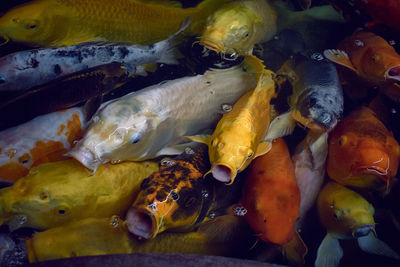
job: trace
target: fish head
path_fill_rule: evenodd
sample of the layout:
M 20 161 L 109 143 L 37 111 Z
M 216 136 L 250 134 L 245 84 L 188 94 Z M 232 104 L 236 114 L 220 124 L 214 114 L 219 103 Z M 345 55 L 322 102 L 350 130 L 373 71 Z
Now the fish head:
M 362 71 L 364 74 L 372 79 L 379 80 L 385 80 L 400 81 L 400 55 L 396 53 L 393 47 L 389 46 L 388 47 L 378 48 L 371 48 L 367 50 L 364 54 L 360 63 Z
M 307 127 L 321 132 L 325 131 L 329 131 L 333 129 L 336 125 L 343 111 L 343 100 L 340 96 L 336 96 L 329 94 L 324 94 L 319 90 L 319 86 L 314 86 L 306 89 L 298 98 L 294 115 L 295 119 Z M 332 90 L 336 90 L 334 87 Z
M 130 232 L 141 238 L 150 239 L 156 237 L 157 234 L 167 230 L 184 231 L 192 228 L 197 224 L 204 220 L 213 199 L 213 188 L 212 179 L 203 178 L 207 168 L 199 168 L 194 164 L 182 159 L 165 159 L 161 161 L 160 170 L 144 180 L 141 185 L 140 191 L 135 201 L 127 213 L 126 222 Z
M 209 150 L 209 156 L 212 167 L 210 171 L 216 180 L 230 184 L 232 184 L 238 172 L 245 168 L 249 164 L 255 153 L 255 149 L 254 149 L 248 145 L 251 144 L 250 135 L 246 130 L 240 132 L 227 130 L 220 135 L 213 135 L 213 137 L 210 141 Z
M 109 162 L 114 163 L 129 159 L 134 160 L 144 159 L 152 145 L 149 141 L 151 140 L 158 121 L 149 113 L 139 112 L 135 105 L 124 105 L 117 102 L 108 105 L 92 118 L 92 123 L 85 134 L 83 139 L 78 142 L 74 148 L 70 151 L 70 155 L 79 161 L 88 168 L 95 171 L 100 164 Z
M 0 194 L 0 214 L 2 219 L 0 223 L 4 223 L 8 225 L 11 231 L 24 227 L 28 227 L 38 229 L 46 229 L 60 225 L 70 220 L 73 217 L 70 199 L 65 198 L 61 192 L 65 193 L 68 189 L 55 185 L 56 181 L 48 181 L 47 185 L 38 186 L 39 182 L 36 177 L 35 171 L 26 176 L 33 179 L 26 179 L 26 177 L 19 179 L 13 186 L 1 189 Z M 61 191 L 52 190 L 57 187 Z
M 254 32 L 254 20 L 250 15 L 246 8 L 238 6 L 231 8 L 227 6 L 216 11 L 213 15 L 209 17 L 206 28 L 203 33 L 199 43 L 207 48 L 223 55 L 228 60 L 234 60 L 238 56 L 246 53 L 252 49 L 252 43 Z
M 360 236 L 368 232 L 367 228 L 374 227 L 375 224 L 373 216 L 375 211 L 373 206 L 359 194 L 335 182 L 330 182 L 320 192 L 318 199 L 318 210 L 321 221 L 327 229 L 327 231 L 347 236 Z
M 26 42 L 35 43 L 42 40 L 44 40 L 49 36 L 46 36 L 51 23 L 49 20 L 49 14 L 54 12 L 49 12 L 49 10 L 53 4 L 49 1 L 34 1 L 16 7 L 10 10 L 0 18 L 0 35 L 7 39 L 11 39 L 17 42 Z

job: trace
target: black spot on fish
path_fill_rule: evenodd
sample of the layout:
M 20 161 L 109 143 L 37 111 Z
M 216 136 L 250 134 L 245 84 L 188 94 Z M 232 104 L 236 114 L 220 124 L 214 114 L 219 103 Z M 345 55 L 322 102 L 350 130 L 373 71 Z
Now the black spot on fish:
M 39 64 L 39 63 L 35 58 L 31 58 L 28 63 L 32 68 L 37 68 Z
M 151 49 L 154 49 L 155 45 L 154 47 L 154 44 L 152 44 L 148 46 L 150 50 Z
M 118 47 L 118 49 L 121 55 L 122 60 L 123 59 L 129 54 L 129 50 L 125 47 L 121 46 L 123 47 Z
M 107 53 L 111 56 L 109 57 L 113 57 L 115 54 L 115 53 L 112 46 L 106 46 L 106 49 Z
M 151 54 L 155 54 L 156 51 L 155 50 L 151 50 Z
M 77 58 L 80 64 L 82 62 L 83 58 L 81 51 L 68 51 L 62 50 L 57 52 L 56 56 L 62 57 L 66 57 Z
M 62 73 L 61 66 L 60 68 L 59 64 L 55 64 L 53 67 L 53 70 L 56 75 L 58 75 Z

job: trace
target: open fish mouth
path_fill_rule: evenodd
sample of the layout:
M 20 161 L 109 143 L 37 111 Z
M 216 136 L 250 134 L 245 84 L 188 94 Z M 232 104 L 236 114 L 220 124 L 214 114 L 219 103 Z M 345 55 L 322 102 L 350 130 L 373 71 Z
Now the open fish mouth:
M 352 232 L 352 236 L 356 238 L 363 237 L 361 236 L 366 236 L 371 232 L 375 232 L 375 226 L 372 224 L 366 224 L 359 227 Z
M 385 77 L 386 79 L 390 79 L 398 81 L 400 81 L 400 66 L 395 66 L 393 67 L 392 67 L 385 72 Z
M 87 168 L 91 170 L 92 170 L 92 174 L 96 173 L 96 172 L 98 168 L 101 164 L 101 160 L 98 158 L 96 156 L 92 151 L 84 147 L 83 147 L 78 150 L 76 149 L 72 149 L 69 153 L 68 151 L 67 156 L 70 156 L 74 158 Z
M 236 175 L 236 170 L 233 168 L 225 164 L 220 163 L 213 165 L 213 167 L 211 169 L 206 175 L 210 173 L 212 174 L 215 179 L 221 182 L 227 183 L 229 184 L 233 183 L 233 181 Z
M 140 238 L 149 239 L 154 238 L 157 234 L 157 221 L 155 215 L 145 209 L 141 209 L 133 207 L 127 212 L 126 223 L 130 232 Z

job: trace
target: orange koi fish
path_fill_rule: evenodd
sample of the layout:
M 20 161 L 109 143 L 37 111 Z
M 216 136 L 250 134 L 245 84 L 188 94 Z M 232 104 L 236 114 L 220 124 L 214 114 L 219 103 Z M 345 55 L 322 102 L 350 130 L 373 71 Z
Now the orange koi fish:
M 82 137 L 82 131 L 86 125 L 82 108 L 72 108 L 67 110 L 52 113 L 40 116 L 30 121 L 15 127 L 0 132 L 0 178 L 8 180 L 15 180 L 28 174 L 29 169 L 42 163 L 51 162 L 62 160 L 68 158 L 65 155 L 74 144 L 74 142 Z
M 287 147 L 283 139 L 280 138 L 273 141 L 271 150 L 266 154 L 255 159 L 250 168 L 244 188 L 243 198 L 241 202 L 247 212 L 244 216 L 247 221 L 252 228 L 259 236 L 261 240 L 284 246 L 284 250 L 287 254 L 288 258 L 293 257 L 287 249 L 296 239 L 295 223 L 300 214 L 300 192 L 297 183 L 293 164 Z M 300 243 L 303 248 L 299 251 L 303 256 L 306 250 L 304 243 Z
M 400 55 L 396 53 L 395 49 L 385 40 L 379 36 L 373 33 L 364 31 L 356 31 L 354 34 L 340 42 L 337 49 L 324 50 L 325 57 L 336 63 L 354 71 L 365 80 L 373 84 L 380 84 L 387 81 L 390 82 L 400 81 Z
M 353 112 L 336 126 L 329 139 L 329 150 L 327 162 L 327 172 L 329 177 L 341 184 L 346 185 L 364 188 L 374 188 L 380 190 L 382 185 L 389 186 L 391 181 L 397 172 L 399 163 L 399 143 L 394 139 L 393 135 L 377 117 L 373 111 L 366 106 Z

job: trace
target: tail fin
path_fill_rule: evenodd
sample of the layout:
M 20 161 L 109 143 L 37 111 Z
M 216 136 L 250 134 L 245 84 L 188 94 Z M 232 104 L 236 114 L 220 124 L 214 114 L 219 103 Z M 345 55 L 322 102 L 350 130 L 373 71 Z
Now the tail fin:
M 284 256 L 285 256 L 289 263 L 295 266 L 299 266 L 304 265 L 305 261 L 304 259 L 308 251 L 308 249 L 306 245 L 297 231 L 296 231 L 291 240 L 282 247 L 282 252 Z

